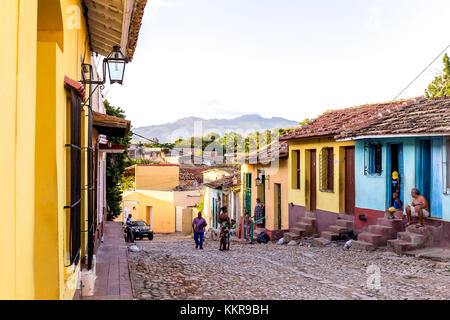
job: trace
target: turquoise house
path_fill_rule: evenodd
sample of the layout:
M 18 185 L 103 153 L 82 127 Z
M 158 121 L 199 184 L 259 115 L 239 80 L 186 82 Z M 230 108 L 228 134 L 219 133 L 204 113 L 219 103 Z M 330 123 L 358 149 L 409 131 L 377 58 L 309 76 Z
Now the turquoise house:
M 442 241 L 450 242 L 450 98 L 440 98 L 429 100 L 421 99 L 385 115 L 368 127 L 342 134 L 337 138 L 342 141 L 349 140 L 355 140 L 355 231 L 362 231 L 370 225 L 375 224 L 378 217 L 383 217 L 386 209 L 393 205 L 392 195 L 394 191 L 392 173 L 395 171 L 399 173 L 400 197 L 403 203 L 404 207 L 412 202 L 411 189 L 416 187 L 429 200 L 431 217 L 425 223 L 435 226 L 442 226 Z

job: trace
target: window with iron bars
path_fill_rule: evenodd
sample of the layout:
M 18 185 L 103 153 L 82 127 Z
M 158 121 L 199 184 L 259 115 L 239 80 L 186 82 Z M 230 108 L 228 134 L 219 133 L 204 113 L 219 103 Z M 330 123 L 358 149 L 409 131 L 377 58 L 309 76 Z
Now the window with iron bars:
M 77 93 L 74 89 L 70 89 L 70 144 L 65 145 L 70 149 L 70 174 L 69 178 L 70 192 L 70 204 L 64 208 L 69 211 L 70 217 L 68 220 L 69 224 L 69 247 L 70 265 L 77 265 L 80 257 L 81 239 L 81 165 L 81 155 L 82 151 L 81 142 L 81 100 Z
M 334 148 L 326 147 L 321 150 L 319 157 L 319 165 L 320 187 L 320 191 L 325 192 L 334 192 Z
M 366 143 L 364 147 L 364 175 L 382 175 L 382 145 L 378 143 Z

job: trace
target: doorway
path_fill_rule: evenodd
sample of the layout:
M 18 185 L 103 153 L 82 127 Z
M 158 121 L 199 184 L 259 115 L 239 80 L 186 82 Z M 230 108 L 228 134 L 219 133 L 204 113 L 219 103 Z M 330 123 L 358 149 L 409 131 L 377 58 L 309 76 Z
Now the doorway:
M 418 165 L 416 166 L 417 184 L 416 184 L 421 194 L 427 198 L 431 207 L 431 184 L 432 178 L 431 180 L 432 175 L 431 156 L 431 140 L 420 140 L 419 144 Z
M 354 215 L 355 211 L 355 147 L 346 147 L 345 150 L 345 209 L 346 213 Z
M 316 150 L 310 150 L 310 184 L 309 193 L 310 197 L 309 201 L 310 207 L 310 211 L 315 211 L 317 208 L 317 179 Z
M 282 223 L 281 204 L 282 203 L 281 196 L 281 184 L 274 184 L 274 227 L 278 229 L 276 230 L 281 230 L 282 228 Z
M 151 228 L 153 231 L 153 207 L 149 206 L 147 206 L 146 209 L 146 222 Z
M 403 152 L 403 144 L 390 144 L 388 148 L 388 163 L 387 169 L 388 189 L 388 200 L 387 202 L 389 207 L 394 205 L 393 193 L 399 190 L 399 197 L 404 207 L 404 175 Z M 398 173 L 398 178 L 395 178 L 396 175 L 392 175 L 396 172 Z

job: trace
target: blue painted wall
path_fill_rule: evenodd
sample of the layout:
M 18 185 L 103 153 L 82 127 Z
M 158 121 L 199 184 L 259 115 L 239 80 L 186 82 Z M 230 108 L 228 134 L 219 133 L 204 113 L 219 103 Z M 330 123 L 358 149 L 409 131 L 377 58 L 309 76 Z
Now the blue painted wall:
M 383 211 L 389 207 L 388 196 L 388 184 L 390 180 L 390 174 L 388 166 L 388 146 L 391 144 L 403 144 L 404 171 L 403 182 L 403 201 L 404 205 L 412 203 L 412 198 L 410 194 L 411 189 L 416 187 L 417 159 L 419 139 L 415 138 L 390 138 L 388 139 L 371 139 L 355 141 L 355 159 L 356 207 L 364 209 Z M 442 218 L 446 220 L 450 220 L 450 195 L 443 195 L 442 174 L 443 157 L 442 150 L 443 138 L 438 138 L 433 138 L 431 144 L 432 160 L 432 181 L 431 185 L 432 195 L 430 201 L 433 217 Z M 368 142 L 382 143 L 382 175 L 364 175 L 364 144 Z

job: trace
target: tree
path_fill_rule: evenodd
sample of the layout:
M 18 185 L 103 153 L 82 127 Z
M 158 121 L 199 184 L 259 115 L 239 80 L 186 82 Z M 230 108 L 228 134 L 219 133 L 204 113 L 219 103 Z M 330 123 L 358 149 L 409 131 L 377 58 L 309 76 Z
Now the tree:
M 130 132 L 127 137 L 123 138 L 113 137 L 109 137 L 109 140 L 114 144 L 121 144 L 126 146 L 126 151 L 121 154 L 107 154 L 106 169 L 106 199 L 110 212 L 116 217 L 121 214 L 122 191 L 121 183 L 122 183 L 124 171 L 127 165 L 128 155 L 128 149 L 130 145 L 132 137 L 132 133 Z M 107 114 L 113 116 L 120 118 L 125 118 L 125 112 L 119 107 L 113 107 L 106 99 L 104 102 Z
M 448 54 L 446 53 L 443 58 L 444 68 L 441 74 L 435 78 L 425 91 L 425 97 L 428 99 L 439 97 L 450 97 L 450 60 Z
M 305 119 L 301 122 L 298 124 L 301 126 L 303 126 L 311 122 L 312 122 L 312 120 L 308 118 Z

